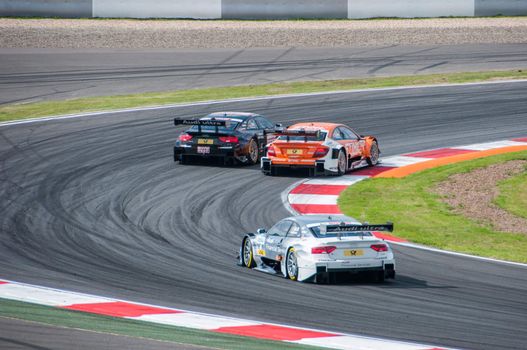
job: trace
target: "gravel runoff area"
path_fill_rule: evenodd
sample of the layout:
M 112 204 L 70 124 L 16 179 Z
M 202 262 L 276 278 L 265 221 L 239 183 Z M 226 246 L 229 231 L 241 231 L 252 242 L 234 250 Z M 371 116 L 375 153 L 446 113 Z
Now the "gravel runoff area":
M 444 201 L 452 207 L 456 213 L 460 214 L 482 223 L 489 224 L 495 229 L 503 232 L 522 233 L 527 234 L 527 220 L 514 215 L 492 203 L 492 202 L 499 194 L 497 183 L 510 177 L 519 174 L 524 171 L 527 161 L 516 160 L 500 164 L 496 164 L 483 168 L 477 169 L 468 173 L 454 174 L 435 188 L 435 192 L 442 196 Z
M 502 18 L 456 18 L 401 20 L 331 20 L 309 21 L 234 21 L 212 20 L 158 20 L 26 19 L 0 18 L 0 47 L 5 48 L 233 48 L 268 47 L 364 47 L 398 45 L 430 45 L 480 43 L 527 43 L 527 17 L 504 17 Z

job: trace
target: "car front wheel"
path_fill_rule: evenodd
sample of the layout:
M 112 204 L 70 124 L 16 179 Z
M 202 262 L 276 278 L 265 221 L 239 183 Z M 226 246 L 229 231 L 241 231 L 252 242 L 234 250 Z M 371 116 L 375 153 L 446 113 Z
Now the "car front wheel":
M 347 161 L 345 152 L 341 149 L 339 152 L 338 157 L 338 162 L 337 166 L 338 168 L 337 175 L 340 176 L 344 175 L 346 173 L 347 167 Z
M 295 252 L 293 248 L 290 248 L 288 251 L 286 261 L 286 265 L 287 277 L 291 280 L 297 281 L 298 277 L 298 261 Z
M 371 146 L 370 149 L 370 155 L 367 159 L 367 163 L 371 166 L 373 166 L 377 164 L 379 159 L 379 150 L 377 142 L 374 141 Z
M 249 238 L 245 238 L 243 242 L 242 249 L 242 261 L 244 266 L 248 268 L 252 268 L 256 266 L 254 259 L 251 240 Z

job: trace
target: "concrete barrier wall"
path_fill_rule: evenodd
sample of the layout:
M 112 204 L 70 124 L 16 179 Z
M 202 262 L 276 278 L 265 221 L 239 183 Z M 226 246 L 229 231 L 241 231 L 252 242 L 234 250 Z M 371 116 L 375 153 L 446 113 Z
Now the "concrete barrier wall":
M 79 17 L 159 18 L 246 19 L 326 18 L 409 17 L 476 16 L 513 15 L 527 15 L 527 0 L 0 0 L 0 16 Z
M 474 0 L 381 0 L 348 0 L 348 18 L 393 17 L 429 17 L 452 16 L 474 16 Z
M 0 0 L 0 16 L 17 16 L 21 17 L 25 16 L 36 17 L 68 17 L 72 18 L 85 17 L 92 17 L 92 0 Z
M 229 19 L 235 19 L 239 18 L 248 19 L 276 19 L 299 18 L 347 18 L 347 12 L 348 0 L 222 0 L 222 18 Z
M 527 0 L 475 0 L 475 15 L 478 16 L 511 15 L 515 16 L 520 15 L 527 15 Z
M 146 0 L 93 0 L 93 17 L 119 17 L 142 18 L 195 18 L 212 19 L 221 18 L 221 14 L 222 0 L 154 0 L 150 1 Z

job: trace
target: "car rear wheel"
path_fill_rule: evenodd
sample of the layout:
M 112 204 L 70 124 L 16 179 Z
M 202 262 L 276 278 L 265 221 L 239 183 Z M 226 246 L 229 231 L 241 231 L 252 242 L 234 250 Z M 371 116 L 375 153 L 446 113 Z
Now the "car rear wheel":
M 242 260 L 243 264 L 245 267 L 252 268 L 256 266 L 254 259 L 251 240 L 249 238 L 245 238 L 243 242 L 242 249 Z
M 241 164 L 252 165 L 256 164 L 259 160 L 260 156 L 258 145 L 255 139 L 251 139 L 249 143 L 248 149 L 248 153 L 245 155 L 238 157 L 237 158 L 237 159 Z
M 288 251 L 286 261 L 286 267 L 287 277 L 292 280 L 296 281 L 298 278 L 298 263 L 297 258 L 295 252 L 293 248 L 290 248 Z
M 252 139 L 249 144 L 248 163 L 248 164 L 252 165 L 257 163 L 259 159 L 259 150 L 257 142 L 253 139 Z
M 339 152 L 338 157 L 338 166 L 337 164 L 338 170 L 337 175 L 340 176 L 344 175 L 346 173 L 347 167 L 347 161 L 345 152 L 341 149 Z
M 367 158 L 367 163 L 371 166 L 373 166 L 377 164 L 378 163 L 379 155 L 379 150 L 378 145 L 376 141 L 374 141 L 371 146 L 370 149 L 370 157 Z
M 380 283 L 384 282 L 385 280 L 385 271 L 383 270 L 379 270 L 381 271 L 375 271 L 373 277 L 375 282 Z

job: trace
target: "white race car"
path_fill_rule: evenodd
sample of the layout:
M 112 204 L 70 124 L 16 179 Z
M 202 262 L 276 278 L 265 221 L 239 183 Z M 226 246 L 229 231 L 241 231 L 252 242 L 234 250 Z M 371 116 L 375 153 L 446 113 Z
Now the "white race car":
M 347 274 L 366 273 L 371 275 L 376 281 L 381 282 L 388 278 L 395 278 L 395 264 L 393 251 L 386 242 L 374 236 L 371 232 L 380 231 L 393 231 L 393 223 L 379 225 L 363 224 L 350 217 L 342 215 L 325 216 L 321 215 L 291 216 L 282 220 L 268 230 L 258 229 L 256 233 L 247 233 L 243 239 L 239 254 L 239 264 L 251 268 L 264 272 L 281 275 L 292 280 L 311 282 L 329 282 L 335 280 L 336 274 Z

